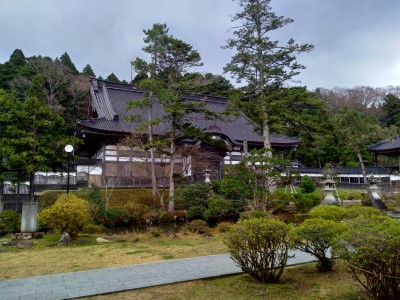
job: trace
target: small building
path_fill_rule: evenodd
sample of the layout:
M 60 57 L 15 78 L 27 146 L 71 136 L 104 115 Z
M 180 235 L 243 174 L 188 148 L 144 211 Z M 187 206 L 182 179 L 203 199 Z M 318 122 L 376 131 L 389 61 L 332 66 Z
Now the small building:
M 141 148 L 139 142 L 121 143 L 123 139 L 135 132 L 140 123 L 126 120 L 133 112 L 127 111 L 127 100 L 136 101 L 143 98 L 145 92 L 137 89 L 131 84 L 112 82 L 91 77 L 90 82 L 90 92 L 88 112 L 88 119 L 77 121 L 77 135 L 83 139 L 84 144 L 79 150 L 79 156 L 87 161 L 96 160 L 97 163 L 90 166 L 80 163 L 77 167 L 77 173 L 82 175 L 86 173 L 90 181 L 100 186 L 108 185 L 126 187 L 142 187 L 151 186 L 151 179 L 148 169 L 148 153 Z M 236 164 L 253 149 L 263 147 L 263 137 L 259 127 L 242 113 L 238 111 L 237 115 L 229 115 L 216 119 L 208 119 L 198 114 L 190 115 L 191 125 L 202 130 L 209 138 L 200 140 L 184 137 L 177 141 L 179 152 L 176 162 L 176 172 L 188 182 L 204 181 L 204 170 L 210 170 L 211 179 L 221 178 L 224 166 Z M 227 110 L 228 98 L 208 95 L 184 95 L 181 100 L 186 101 L 203 102 L 208 110 L 218 114 Z M 271 134 L 272 149 L 279 151 L 295 150 L 301 139 L 275 134 Z M 169 159 L 165 154 L 156 154 L 156 172 L 159 185 L 166 184 L 166 175 Z M 161 124 L 153 127 L 154 136 L 163 138 L 168 129 L 168 124 Z M 160 103 L 154 102 L 151 113 L 154 118 L 159 118 L 164 115 L 163 108 Z M 146 108 L 134 113 L 147 116 L 149 112 Z

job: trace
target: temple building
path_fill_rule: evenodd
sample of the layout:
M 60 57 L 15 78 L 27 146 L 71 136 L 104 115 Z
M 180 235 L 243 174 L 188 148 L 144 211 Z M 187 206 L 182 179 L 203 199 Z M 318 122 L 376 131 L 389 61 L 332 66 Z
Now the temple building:
M 88 113 L 88 119 L 77 121 L 77 135 L 85 141 L 77 154 L 81 157 L 81 161 L 77 167 L 77 177 L 87 176 L 90 182 L 103 186 L 107 185 L 128 187 L 151 186 L 151 180 L 149 169 L 149 151 L 144 151 L 140 144 L 147 138 L 146 129 L 140 134 L 134 134 L 141 122 L 128 120 L 129 116 L 140 115 L 145 119 L 149 114 L 149 108 L 131 111 L 127 109 L 127 101 L 137 101 L 143 98 L 145 92 L 137 89 L 131 84 L 112 82 L 91 77 Z M 252 121 L 242 113 L 239 112 L 211 119 L 197 113 L 189 115 L 190 125 L 203 131 L 205 138 L 197 138 L 181 137 L 176 142 L 178 153 L 176 161 L 176 168 L 177 178 L 182 178 L 187 182 L 204 181 L 204 170 L 211 172 L 211 179 L 222 178 L 224 166 L 238 163 L 252 149 L 263 147 L 263 138 L 259 126 Z M 200 102 L 204 103 L 208 111 L 219 114 L 227 110 L 228 98 L 208 95 L 184 95 L 181 100 Z M 271 134 L 272 149 L 283 152 L 295 149 L 301 140 L 277 134 Z M 156 172 L 159 185 L 165 184 L 169 158 L 166 154 L 156 153 Z M 166 122 L 153 126 L 153 132 L 155 137 L 161 138 L 167 134 L 169 126 Z M 154 101 L 151 112 L 152 118 L 162 118 L 165 114 L 160 103 Z

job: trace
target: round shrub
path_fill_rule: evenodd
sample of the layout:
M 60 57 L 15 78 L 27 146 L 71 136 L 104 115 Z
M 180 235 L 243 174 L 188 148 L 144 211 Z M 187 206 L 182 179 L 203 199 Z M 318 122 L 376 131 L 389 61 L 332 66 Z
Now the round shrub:
M 190 232 L 202 234 L 203 233 L 207 233 L 209 232 L 209 228 L 207 222 L 203 220 L 194 220 L 190 222 L 188 228 Z
M 343 219 L 345 214 L 345 209 L 341 207 L 333 205 L 319 205 L 317 206 L 316 206 L 310 210 L 309 215 L 312 218 L 320 218 L 328 220 L 339 221 Z
M 91 220 L 91 217 L 89 211 L 89 201 L 83 200 L 72 194 L 61 194 L 53 205 L 41 211 L 38 216 L 38 220 L 52 228 L 55 232 L 60 233 L 66 232 L 73 237 L 83 230 L 85 226 L 89 224 Z
M 228 231 L 232 225 L 232 223 L 228 222 L 220 222 L 217 226 L 219 232 L 224 233 Z
M 15 211 L 11 210 L 5 210 L 0 213 L 0 235 L 17 232 L 20 230 L 21 218 L 20 214 Z
M 241 269 L 255 279 L 263 283 L 274 283 L 278 281 L 287 263 L 289 244 L 288 234 L 289 228 L 284 222 L 274 219 L 256 218 L 240 221 L 231 227 L 229 231 L 225 234 L 225 244 L 229 247 L 232 258 Z
M 316 187 L 314 182 L 310 176 L 302 176 L 301 178 L 301 182 L 300 186 L 302 194 L 303 193 L 311 193 L 315 191 Z
M 334 244 L 338 235 L 344 231 L 346 227 L 343 225 L 331 220 L 327 220 L 319 218 L 311 218 L 313 219 L 308 219 L 298 226 L 292 228 L 290 232 L 291 240 L 296 248 L 302 251 L 310 254 L 317 258 L 318 262 L 317 266 L 320 271 L 331 271 L 334 264 L 334 258 L 329 252 L 330 249 Z
M 146 205 L 140 203 L 136 203 L 132 202 L 125 205 L 124 208 L 129 214 L 133 223 L 138 225 L 146 223 L 146 219 L 145 215 L 150 211 L 150 207 Z
M 348 221 L 348 228 L 340 237 L 335 247 L 336 254 L 346 261 L 355 279 L 359 281 L 361 285 L 367 292 L 369 299 L 400 299 L 400 230 L 399 221 L 381 216 L 376 216 L 364 217 L 362 216 L 355 219 Z

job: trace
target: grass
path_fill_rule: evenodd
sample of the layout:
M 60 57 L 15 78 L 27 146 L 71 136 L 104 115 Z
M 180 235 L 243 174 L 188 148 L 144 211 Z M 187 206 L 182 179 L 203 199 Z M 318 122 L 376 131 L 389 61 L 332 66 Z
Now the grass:
M 159 237 L 153 237 L 149 234 L 125 234 L 111 236 L 113 243 L 99 244 L 94 240 L 99 236 L 91 235 L 81 235 L 68 247 L 54 246 L 59 237 L 55 235 L 46 235 L 44 239 L 34 241 L 34 248 L 25 250 L 19 250 L 14 247 L 0 247 L 5 252 L 0 252 L 0 264 L 2 268 L 0 275 L 0 280 L 91 269 L 149 262 L 223 253 L 229 252 L 223 242 L 223 235 L 217 233 L 211 238 L 205 238 L 199 235 L 189 234 L 180 234 L 177 238 L 166 235 Z M 255 281 L 247 275 L 228 276 L 207 280 L 201 280 L 123 292 L 110 295 L 100 295 L 89 299 L 171 299 L 208 299 L 213 298 L 217 300 L 234 299 L 301 299 L 364 299 L 359 286 L 344 269 L 343 265 L 339 262 L 332 273 L 318 273 L 314 264 L 303 265 L 287 268 L 278 284 L 261 284 Z M 10 239 L 1 238 L 0 243 Z
M 204 300 L 212 298 L 218 300 L 234 300 L 263 299 L 280 300 L 284 299 L 291 300 L 328 299 L 347 300 L 366 299 L 358 284 L 354 281 L 349 273 L 345 271 L 343 266 L 339 262 L 333 272 L 325 273 L 318 273 L 314 264 L 309 264 L 287 268 L 278 284 L 262 284 L 255 281 L 247 275 L 228 276 L 207 280 L 200 280 L 163 286 L 142 289 L 86 298 L 99 300 L 112 298 L 117 300 L 132 299 L 137 299 L 148 300 L 153 299 L 174 300 L 195 299 Z
M 222 241 L 223 236 L 216 234 L 211 238 L 206 238 L 193 234 L 179 234 L 178 238 L 165 235 L 156 238 L 146 234 L 125 234 L 121 235 L 114 235 L 110 238 L 115 242 L 100 244 L 95 241 L 98 235 L 80 235 L 69 247 L 56 246 L 59 235 L 46 235 L 44 239 L 33 240 L 35 246 L 31 249 L 20 250 L 13 246 L 1 247 L 0 258 L 1 271 L 0 280 L 27 277 L 36 275 L 51 274 L 125 265 L 198 256 L 225 253 L 229 251 Z M 11 239 L 9 238 L 0 238 L 0 244 Z

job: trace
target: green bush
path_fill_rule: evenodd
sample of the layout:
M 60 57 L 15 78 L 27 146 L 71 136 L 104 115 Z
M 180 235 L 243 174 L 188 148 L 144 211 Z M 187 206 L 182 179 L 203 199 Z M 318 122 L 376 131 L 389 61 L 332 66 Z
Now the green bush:
M 211 196 L 207 203 L 207 209 L 205 209 L 203 213 L 203 217 L 207 220 L 214 219 L 216 219 L 232 210 L 232 203 L 229 201 L 220 197 L 221 196 Z
M 137 225 L 144 224 L 146 223 L 146 219 L 145 215 L 152 209 L 148 206 L 140 203 L 136 203 L 132 202 L 125 205 L 124 208 L 129 214 L 133 223 Z
M 372 207 L 368 207 L 359 205 L 353 205 L 344 210 L 344 218 L 347 219 L 353 219 L 358 217 L 361 216 L 367 217 L 374 216 L 382 215 L 383 214 L 379 210 Z
M 102 198 L 100 189 L 95 185 L 92 185 L 92 189 L 88 192 L 87 197 L 87 199 L 89 203 L 89 210 L 91 215 L 93 219 L 97 221 L 98 217 L 102 214 L 103 214 L 106 209 L 106 207 L 104 199 Z
M 250 210 L 252 211 L 246 211 L 241 213 L 240 216 L 239 220 L 246 220 L 256 218 L 266 218 L 268 217 L 267 213 L 266 213 L 262 211 L 254 210 Z
M 234 204 L 234 208 L 239 208 L 244 205 L 242 204 L 246 201 L 253 198 L 252 192 L 247 183 L 237 178 L 232 178 L 228 176 L 221 180 L 213 182 L 213 186 L 216 193 L 229 200 Z
M 44 209 L 38 214 L 38 221 L 50 226 L 55 232 L 60 233 L 67 232 L 73 237 L 83 230 L 85 226 L 89 224 L 92 219 L 89 212 L 89 203 L 85 200 L 79 198 L 72 194 L 64 194 L 59 196 L 54 204 L 48 208 Z
M 209 228 L 207 222 L 203 220 L 194 220 L 190 222 L 188 228 L 190 232 L 202 234 L 203 233 L 207 233 L 209 232 Z
M 186 218 L 188 221 L 192 221 L 198 219 L 203 219 L 203 213 L 205 209 L 205 207 L 199 206 L 191 206 L 186 212 Z
M 307 212 L 314 207 L 320 204 L 321 202 L 320 196 L 317 194 L 310 193 L 308 194 L 299 194 L 295 195 L 295 197 L 294 201 L 298 212 Z
M 224 233 L 228 231 L 232 225 L 232 223 L 228 222 L 220 222 L 217 226 L 218 230 L 220 233 Z
M 319 205 L 317 206 L 316 206 L 310 210 L 309 215 L 312 218 L 320 218 L 328 220 L 339 221 L 343 219 L 345 215 L 345 209 L 341 207 L 333 205 Z
M 10 233 L 19 232 L 20 230 L 21 218 L 20 214 L 12 210 L 5 210 L 0 213 L 0 235 L 2 235 Z
M 99 216 L 99 220 L 100 224 L 101 224 L 108 228 L 112 228 L 118 226 L 122 226 L 130 223 L 132 218 L 130 214 L 127 210 L 123 209 L 110 209 L 106 211 L 105 211 Z
M 296 248 L 302 251 L 310 254 L 316 257 L 318 260 L 317 268 L 321 271 L 331 271 L 334 264 L 334 259 L 332 255 L 329 255 L 329 250 L 334 244 L 339 234 L 343 232 L 346 228 L 345 226 L 334 221 L 318 218 L 306 219 L 302 224 L 301 224 L 291 229 L 290 234 L 291 240 Z
M 197 184 L 184 185 L 176 189 L 175 194 L 175 200 L 178 204 L 180 202 L 183 204 L 187 205 L 187 207 L 196 206 L 205 206 L 208 199 L 211 191 L 211 187 L 203 183 L 195 183 Z
M 314 182 L 310 176 L 302 176 L 300 186 L 302 194 L 303 193 L 311 193 L 315 191 L 316 187 Z
M 151 210 L 146 211 L 143 216 L 146 221 L 147 224 L 158 224 L 169 223 L 173 221 L 173 219 L 171 215 L 167 212 L 164 210 L 153 210 L 149 209 Z
M 366 217 L 362 216 L 355 219 L 347 221 L 348 226 L 348 230 L 341 234 L 335 247 L 335 253 L 346 261 L 355 279 L 359 281 L 361 285 L 367 292 L 370 299 L 400 299 L 400 228 L 399 221 L 381 216 L 372 216 Z
M 83 232 L 89 234 L 97 234 L 102 233 L 106 231 L 106 228 L 101 225 L 95 224 L 89 224 L 84 227 Z
M 255 279 L 263 283 L 277 283 L 287 263 L 288 256 L 289 242 L 288 233 L 290 228 L 284 222 L 274 219 L 255 218 L 241 221 L 231 227 L 229 231 L 225 234 L 225 243 L 230 250 L 232 258 L 241 269 Z

